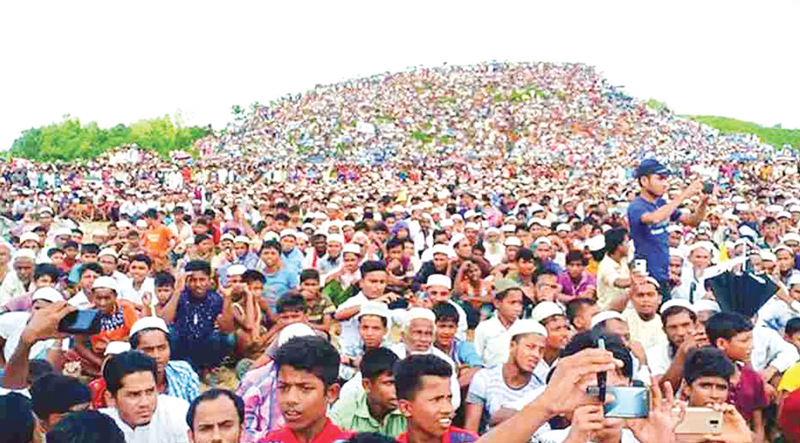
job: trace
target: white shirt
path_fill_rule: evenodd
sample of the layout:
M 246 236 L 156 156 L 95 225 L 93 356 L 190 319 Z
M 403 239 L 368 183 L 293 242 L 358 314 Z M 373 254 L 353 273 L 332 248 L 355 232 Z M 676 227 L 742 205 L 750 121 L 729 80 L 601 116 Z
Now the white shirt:
M 0 286 L 0 305 L 4 304 L 13 298 L 19 296 L 24 295 L 27 291 L 26 287 L 18 277 L 14 270 L 10 270 Z
M 123 432 L 126 443 L 188 443 L 188 426 L 185 419 L 189 408 L 189 403 L 182 399 L 159 394 L 156 410 L 149 424 L 132 428 L 121 419 L 116 408 L 106 408 L 99 410 L 112 418 Z
M 148 292 L 151 294 L 151 306 L 156 301 L 154 279 L 151 277 L 146 277 L 138 291 L 133 285 L 133 280 L 129 278 L 127 284 L 121 291 L 121 298 L 129 301 L 137 305 L 142 305 L 142 296 Z
M 661 376 L 666 373 L 669 367 L 672 363 L 673 359 L 669 354 L 669 341 L 646 349 L 646 356 L 648 365 L 652 376 Z
M 357 347 L 361 342 L 358 330 L 359 323 L 357 314 L 346 320 L 340 321 L 341 328 L 339 338 L 339 344 L 342 349 Z M 346 300 L 338 307 L 336 312 L 340 312 L 356 306 L 360 306 L 365 302 L 369 301 L 362 291 L 358 293 L 358 294 Z
M 7 364 L 18 345 L 22 334 L 27 324 L 31 313 L 23 311 L 21 312 L 10 312 L 0 315 L 0 335 L 5 341 L 5 345 L 3 349 L 3 355 Z M 32 359 L 38 356 L 53 345 L 54 341 L 53 339 L 36 342 L 31 348 L 28 358 Z
M 781 373 L 783 373 L 800 359 L 797 349 L 791 344 L 785 341 L 777 332 L 770 328 L 763 326 L 756 326 L 753 330 L 753 348 L 751 358 L 751 364 L 756 371 L 764 370 L 768 366 L 773 366 Z
M 492 317 L 479 323 L 475 330 L 474 337 L 474 343 L 476 350 L 481 357 L 485 368 L 489 368 L 506 362 L 508 358 L 509 343 L 509 339 L 506 335 L 507 328 L 501 323 L 496 314 Z

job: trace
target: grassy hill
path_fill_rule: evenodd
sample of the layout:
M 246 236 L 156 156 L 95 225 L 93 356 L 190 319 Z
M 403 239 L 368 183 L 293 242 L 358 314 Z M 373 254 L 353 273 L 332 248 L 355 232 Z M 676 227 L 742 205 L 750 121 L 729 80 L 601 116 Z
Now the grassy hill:
M 800 150 L 800 129 L 784 129 L 777 126 L 770 128 L 764 127 L 754 123 L 739 120 L 731 118 L 714 116 L 685 116 L 688 118 L 715 128 L 726 134 L 733 133 L 748 133 L 757 134 L 763 142 L 771 144 L 777 148 L 781 148 L 788 143 L 796 150 Z

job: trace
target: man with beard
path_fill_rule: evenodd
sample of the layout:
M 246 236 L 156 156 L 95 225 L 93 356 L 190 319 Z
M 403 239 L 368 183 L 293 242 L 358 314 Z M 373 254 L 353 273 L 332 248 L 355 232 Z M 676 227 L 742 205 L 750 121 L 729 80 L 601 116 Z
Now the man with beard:
M 407 429 L 406 419 L 398 410 L 397 398 L 394 380 L 393 368 L 398 359 L 397 355 L 385 348 L 378 348 L 366 352 L 361 360 L 360 369 L 362 384 L 364 391 L 357 396 L 344 399 L 336 403 L 331 412 L 330 419 L 344 430 L 358 432 L 375 432 L 395 438 Z
M 660 312 L 664 331 L 667 337 L 667 342 L 662 344 L 651 347 L 646 350 L 646 355 L 651 374 L 658 379 L 662 386 L 668 381 L 674 387 L 680 386 L 683 368 L 688 352 L 699 347 L 697 326 L 697 316 L 692 305 L 685 300 L 671 300 L 662 305 Z
M 75 336 L 75 350 L 81 359 L 81 365 L 83 373 L 94 377 L 99 375 L 106 347 L 112 341 L 124 341 L 129 337 L 131 329 L 138 319 L 138 314 L 133 304 L 125 300 L 118 299 L 117 284 L 115 278 L 103 276 L 95 279 L 92 288 L 92 293 L 94 306 L 101 311 L 102 318 L 100 332 L 90 337 L 88 341 L 82 336 Z
M 533 376 L 533 371 L 541 359 L 547 336 L 547 330 L 535 320 L 518 320 L 509 330 L 508 335 L 510 339 L 509 356 L 506 363 L 495 367 L 478 371 L 471 382 L 467 398 L 465 428 L 473 432 L 485 430 L 486 426 L 495 426 L 508 417 L 507 415 L 494 415 L 501 407 L 527 395 L 544 384 Z
M 672 290 L 672 297 L 687 300 L 691 303 L 703 298 L 705 294 L 705 282 L 704 271 L 711 265 L 713 246 L 710 242 L 700 242 L 692 244 L 689 250 L 688 260 L 691 266 L 684 266 L 680 279 L 680 284 Z
M 496 266 L 502 263 L 506 253 L 506 249 L 502 241 L 500 230 L 494 227 L 490 227 L 486 231 L 483 242 L 486 252 L 484 256 L 489 262 L 491 266 Z
M 610 306 L 611 310 L 621 312 L 623 318 L 630 328 L 631 340 L 640 342 L 647 349 L 667 342 L 667 338 L 664 333 L 661 318 L 656 313 L 661 301 L 661 295 L 658 289 L 659 283 L 653 278 L 634 274 L 630 290 L 617 296 Z M 633 306 L 628 308 L 629 300 Z
M 164 395 L 159 395 L 156 384 L 157 374 L 156 361 L 139 351 L 128 351 L 112 356 L 106 363 L 102 372 L 107 384 L 106 400 L 111 407 L 99 411 L 112 418 L 124 433 L 126 443 L 188 443 L 188 427 L 185 420 L 189 405 L 185 400 Z
M 338 268 L 342 265 L 342 251 L 344 243 L 344 239 L 342 235 L 336 234 L 332 234 L 327 237 L 327 242 L 326 253 L 317 260 L 315 268 L 319 271 L 320 275 L 325 275 Z
M 451 426 L 456 408 L 450 400 L 451 392 L 448 385 L 448 380 L 453 374 L 451 365 L 434 355 L 412 355 L 397 364 L 395 370 L 395 383 L 397 391 L 399 409 L 408 420 L 408 431 L 397 438 L 399 443 L 422 443 L 436 441 L 458 443 L 469 443 L 478 439 L 478 434 Z
M 450 382 L 451 386 L 452 400 L 453 407 L 457 409 L 460 405 L 461 401 L 461 396 L 455 364 L 448 356 L 433 345 L 435 324 L 435 315 L 431 310 L 423 308 L 412 308 L 407 312 L 402 329 L 402 337 L 401 342 L 393 345 L 390 349 L 396 353 L 402 359 L 410 355 L 419 354 L 431 354 L 436 356 L 449 363 L 452 369 L 452 373 Z
M 159 393 L 183 399 L 190 402 L 200 395 L 199 386 L 199 376 L 186 361 L 170 360 L 171 355 L 169 330 L 163 319 L 152 316 L 140 319 L 131 328 L 129 341 L 132 349 L 141 351 L 155 360 L 157 364 L 157 372 L 156 385 Z
M 27 249 L 20 249 L 14 255 L 12 262 L 13 272 L 8 273 L 0 286 L 0 304 L 3 304 L 15 297 L 23 295 L 29 292 L 32 286 L 36 254 L 33 250 Z

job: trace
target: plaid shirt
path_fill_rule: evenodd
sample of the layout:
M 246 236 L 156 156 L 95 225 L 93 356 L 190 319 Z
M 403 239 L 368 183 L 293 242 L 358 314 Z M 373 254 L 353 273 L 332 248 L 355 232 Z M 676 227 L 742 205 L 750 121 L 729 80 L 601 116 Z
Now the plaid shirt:
M 244 432 L 241 437 L 240 443 L 255 443 L 272 431 L 281 428 L 285 423 L 283 416 L 279 408 L 276 396 L 277 368 L 272 361 L 266 365 L 249 372 L 242 381 L 236 393 L 243 398 L 244 406 Z
M 190 364 L 184 361 L 169 361 L 165 367 L 165 375 L 167 383 L 165 394 L 166 395 L 183 399 L 190 403 L 200 395 L 199 386 L 199 376 L 193 369 Z

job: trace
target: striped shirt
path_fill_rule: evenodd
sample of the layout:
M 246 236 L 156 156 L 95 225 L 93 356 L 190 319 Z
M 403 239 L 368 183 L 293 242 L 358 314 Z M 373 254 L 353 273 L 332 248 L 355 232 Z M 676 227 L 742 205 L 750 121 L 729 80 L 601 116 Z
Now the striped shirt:
M 167 363 L 165 367 L 166 389 L 165 394 L 174 397 L 181 398 L 190 403 L 200 395 L 199 388 L 199 377 L 188 362 L 174 360 Z
M 512 388 L 507 385 L 504 379 L 503 372 L 503 365 L 499 365 L 492 368 L 482 369 L 476 373 L 471 382 L 467 398 L 467 402 L 471 404 L 482 405 L 484 412 L 483 416 L 486 421 L 503 406 L 511 404 L 517 400 L 524 397 L 529 397 L 533 395 L 533 391 L 543 384 L 532 375 L 530 379 L 526 385 L 520 388 Z

